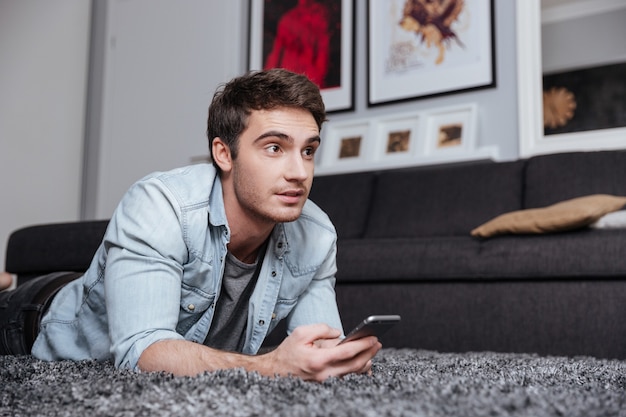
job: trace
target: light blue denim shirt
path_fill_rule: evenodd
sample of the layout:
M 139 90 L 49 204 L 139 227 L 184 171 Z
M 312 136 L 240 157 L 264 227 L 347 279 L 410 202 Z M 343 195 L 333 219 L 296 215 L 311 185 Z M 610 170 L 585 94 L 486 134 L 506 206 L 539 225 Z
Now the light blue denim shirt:
M 102 242 L 84 276 L 64 287 L 55 297 L 41 324 L 41 329 L 32 350 L 33 356 L 46 360 L 113 359 L 117 367 L 136 369 L 141 352 L 158 340 L 183 339 L 203 343 L 211 325 L 216 300 L 219 296 L 230 233 L 225 213 L 221 183 L 214 167 L 209 164 L 200 164 L 148 176 L 131 187 L 116 209 Z M 248 323 L 243 354 L 256 354 L 266 336 L 282 319 L 286 319 L 288 332 L 303 324 L 324 323 L 342 330 L 334 292 L 336 265 L 336 232 L 327 215 L 312 202 L 307 201 L 297 221 L 275 225 L 256 287 L 249 302 Z

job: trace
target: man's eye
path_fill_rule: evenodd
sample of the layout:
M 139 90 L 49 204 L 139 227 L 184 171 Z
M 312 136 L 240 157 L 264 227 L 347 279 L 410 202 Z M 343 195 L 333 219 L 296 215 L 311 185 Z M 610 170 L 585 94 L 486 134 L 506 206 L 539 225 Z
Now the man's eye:
M 267 150 L 271 153 L 278 153 L 280 151 L 280 147 L 277 145 L 271 145 L 267 147 Z
M 308 147 L 310 148 L 306 148 L 303 153 L 304 153 L 305 156 L 312 156 L 316 153 L 314 152 L 317 150 L 312 147 Z

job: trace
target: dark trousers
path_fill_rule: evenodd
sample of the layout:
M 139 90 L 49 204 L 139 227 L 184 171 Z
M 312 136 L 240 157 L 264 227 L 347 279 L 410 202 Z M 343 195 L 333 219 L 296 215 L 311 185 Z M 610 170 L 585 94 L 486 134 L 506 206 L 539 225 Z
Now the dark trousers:
M 34 342 L 39 332 L 41 318 L 49 306 L 55 294 L 68 283 L 82 276 L 84 273 L 64 272 L 58 272 L 31 279 L 13 290 L 0 292 L 0 355 L 19 355 L 30 354 Z

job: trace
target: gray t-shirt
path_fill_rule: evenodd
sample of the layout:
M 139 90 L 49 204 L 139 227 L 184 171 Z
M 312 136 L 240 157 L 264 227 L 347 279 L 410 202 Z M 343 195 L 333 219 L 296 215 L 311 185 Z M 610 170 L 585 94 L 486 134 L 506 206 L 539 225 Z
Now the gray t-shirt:
M 244 346 L 248 312 L 249 299 L 253 288 L 246 289 L 249 285 L 254 286 L 255 282 L 252 282 L 259 259 L 253 264 L 247 264 L 240 261 L 228 251 L 226 259 L 224 277 L 223 277 L 221 294 L 217 302 L 213 320 L 208 334 L 204 342 L 207 346 L 226 351 L 241 352 Z

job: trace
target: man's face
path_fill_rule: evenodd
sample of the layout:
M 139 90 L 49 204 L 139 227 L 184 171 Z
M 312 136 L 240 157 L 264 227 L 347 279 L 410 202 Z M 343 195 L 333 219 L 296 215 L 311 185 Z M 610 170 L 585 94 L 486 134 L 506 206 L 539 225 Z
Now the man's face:
M 252 111 L 248 121 L 248 126 L 240 136 L 237 157 L 233 162 L 232 174 L 234 193 L 242 211 L 255 220 L 271 223 L 294 221 L 298 218 L 309 195 L 314 173 L 314 155 L 320 143 L 319 131 L 313 116 L 305 110 L 289 108 L 277 108 L 279 109 Z

